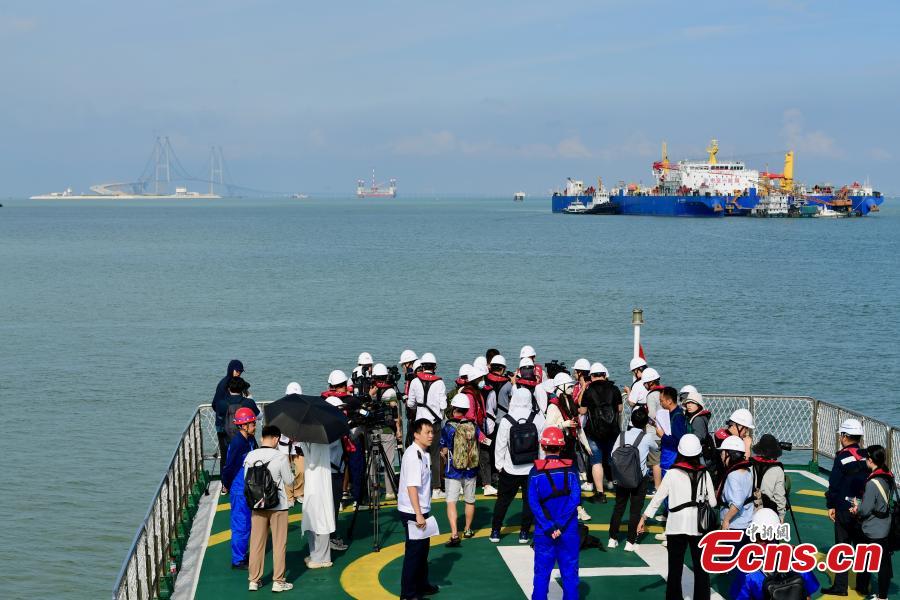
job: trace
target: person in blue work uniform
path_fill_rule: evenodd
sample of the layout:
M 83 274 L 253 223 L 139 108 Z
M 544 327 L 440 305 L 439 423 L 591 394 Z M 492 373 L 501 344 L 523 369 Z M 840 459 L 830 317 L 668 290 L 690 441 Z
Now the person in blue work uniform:
M 239 434 L 233 437 L 228 447 L 225 467 L 222 470 L 222 484 L 224 489 L 228 489 L 230 493 L 231 538 L 232 556 L 232 569 L 248 570 L 248 557 L 249 541 L 251 530 L 251 511 L 244 496 L 244 472 L 243 463 L 248 453 L 259 447 L 255 438 L 256 424 L 256 416 L 252 409 L 242 406 L 234 415 L 233 423 L 238 429 Z
M 773 587 L 778 586 L 783 594 L 775 597 L 810 598 L 821 587 L 813 571 L 800 574 L 792 572 L 780 574 L 766 573 L 762 569 L 746 573 L 737 568 L 733 572 L 729 598 L 733 600 L 764 600 L 772 595 Z M 762 508 L 753 515 L 752 523 L 760 528 L 775 529 L 781 525 L 781 520 L 777 512 L 768 508 Z M 773 541 L 759 538 L 756 542 L 764 545 Z M 769 587 L 769 596 L 765 591 Z
M 545 600 L 548 596 L 549 582 L 554 565 L 558 562 L 562 581 L 563 600 L 574 600 L 578 598 L 578 565 L 580 540 L 578 530 L 577 512 L 581 490 L 578 476 L 572 466 L 572 460 L 559 458 L 559 454 L 565 445 L 564 433 L 558 428 L 550 426 L 543 431 L 540 442 L 547 458 L 537 460 L 529 475 L 528 488 L 528 501 L 535 519 L 534 546 L 534 568 L 532 600 Z
M 847 498 L 862 498 L 870 469 L 866 466 L 867 452 L 859 447 L 864 431 L 860 422 L 853 418 L 844 420 L 838 431 L 841 448 L 835 455 L 834 464 L 829 477 L 829 485 L 825 495 L 829 518 L 834 522 L 835 534 L 835 543 L 847 543 L 854 547 L 863 542 L 864 538 L 859 522 L 850 511 L 851 505 Z M 832 586 L 821 590 L 823 594 L 842 596 L 848 596 L 849 572 L 836 573 Z M 867 590 L 856 590 L 863 595 L 867 595 Z

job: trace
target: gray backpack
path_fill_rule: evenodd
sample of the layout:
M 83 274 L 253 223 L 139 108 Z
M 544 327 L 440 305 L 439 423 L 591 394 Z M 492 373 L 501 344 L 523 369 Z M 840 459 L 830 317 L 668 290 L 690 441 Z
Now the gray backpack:
M 621 433 L 619 439 L 619 446 L 610 456 L 610 466 L 614 483 L 619 487 L 625 489 L 635 489 L 640 485 L 643 479 L 643 474 L 641 470 L 640 452 L 638 447 L 646 432 L 642 430 L 632 444 L 625 444 L 625 432 Z

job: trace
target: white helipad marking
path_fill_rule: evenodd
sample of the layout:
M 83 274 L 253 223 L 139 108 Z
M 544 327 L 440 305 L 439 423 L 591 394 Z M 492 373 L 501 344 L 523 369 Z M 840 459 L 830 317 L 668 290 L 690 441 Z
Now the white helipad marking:
M 579 576 L 583 578 L 592 577 L 605 577 L 655 575 L 666 579 L 667 571 L 667 553 L 665 548 L 658 544 L 639 545 L 636 554 L 648 564 L 644 567 L 595 567 L 579 569 Z M 533 569 L 534 557 L 533 550 L 527 546 L 498 546 L 498 551 L 527 599 L 533 595 Z M 559 569 L 553 569 L 549 589 L 548 600 L 562 600 L 562 589 L 557 580 L 560 576 Z M 682 584 L 683 593 L 686 598 L 693 596 L 693 572 L 685 566 Z M 722 596 L 713 591 L 710 600 L 724 600 Z
M 818 483 L 826 488 L 830 485 L 829 484 L 828 480 L 821 476 L 817 474 L 811 473 L 806 471 L 796 470 L 790 470 L 790 469 L 785 472 L 792 473 L 796 473 L 804 476 Z

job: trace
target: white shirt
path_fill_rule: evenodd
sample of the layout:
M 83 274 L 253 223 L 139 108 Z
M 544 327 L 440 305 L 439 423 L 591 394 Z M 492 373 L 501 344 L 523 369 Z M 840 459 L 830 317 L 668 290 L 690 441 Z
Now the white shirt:
M 424 450 L 414 442 L 405 450 L 402 458 L 398 486 L 398 511 L 410 514 L 415 514 L 409 495 L 408 487 L 413 486 L 417 487 L 419 506 L 422 514 L 430 512 L 432 487 L 431 478 L 431 461 L 428 449 Z
M 270 510 L 287 510 L 289 507 L 285 489 L 285 485 L 293 485 L 294 477 L 287 456 L 275 448 L 261 447 L 248 453 L 244 460 L 245 478 L 247 472 L 257 460 L 263 463 L 268 463 L 268 467 L 273 479 L 278 486 L 279 502 L 278 506 Z
M 647 391 L 643 384 L 639 380 L 633 381 L 633 383 L 627 399 L 630 406 L 633 407 L 646 397 Z
M 301 532 L 310 531 L 320 535 L 327 534 L 335 531 L 334 503 L 332 492 L 330 449 L 328 444 L 317 444 L 302 442 L 301 446 L 305 456 L 304 471 L 304 498 L 301 527 Z
M 659 488 L 651 500 L 647 508 L 643 513 L 645 517 L 652 518 L 664 500 L 668 497 L 668 504 L 671 509 L 691 500 L 691 484 L 689 476 L 680 469 L 673 468 L 666 473 Z M 689 507 L 675 512 L 668 512 L 665 531 L 667 535 L 699 535 L 697 507 Z M 704 485 L 708 503 L 712 508 L 717 505 L 716 496 L 711 477 L 708 472 L 703 472 L 704 481 L 699 483 L 698 488 Z
M 532 463 L 517 465 L 513 464 L 509 451 L 509 433 L 512 425 L 506 417 L 498 421 L 496 440 L 494 444 L 495 462 L 497 469 L 511 475 L 528 475 L 533 467 Z M 520 403 L 514 396 L 510 401 L 510 410 L 508 416 L 517 421 L 527 419 L 533 410 L 530 399 Z M 539 437 L 545 426 L 545 416 L 539 411 L 532 422 L 535 424 Z
M 442 379 L 435 381 L 430 385 L 427 398 L 424 398 L 424 389 L 422 381 L 417 377 L 410 382 L 407 404 L 407 408 L 416 408 L 415 420 L 426 419 L 430 422 L 440 422 L 447 407 L 447 400 L 446 387 Z M 417 406 L 424 403 L 431 409 L 430 411 L 423 406 Z M 436 428 L 435 435 L 440 432 Z

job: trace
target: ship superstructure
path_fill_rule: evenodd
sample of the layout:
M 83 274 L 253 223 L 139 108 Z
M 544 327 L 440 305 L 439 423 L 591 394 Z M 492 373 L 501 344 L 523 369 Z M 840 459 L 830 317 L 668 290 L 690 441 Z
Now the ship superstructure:
M 382 197 L 395 198 L 397 189 L 396 183 L 396 179 L 390 179 L 388 185 L 380 184 L 376 182 L 375 170 L 373 167 L 372 174 L 371 185 L 367 188 L 364 180 L 360 179 L 357 182 L 356 196 L 359 198 L 376 197 Z

